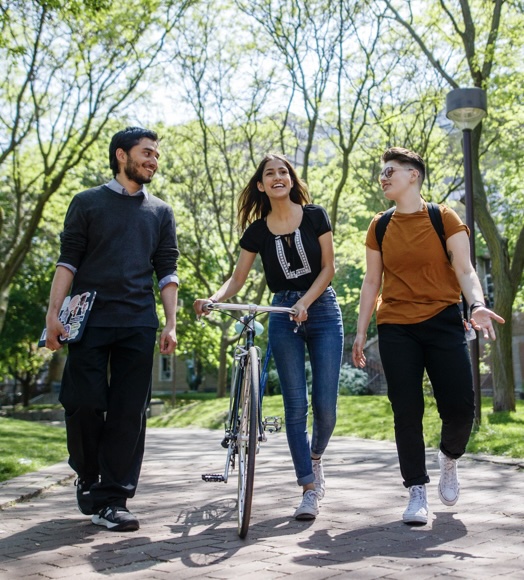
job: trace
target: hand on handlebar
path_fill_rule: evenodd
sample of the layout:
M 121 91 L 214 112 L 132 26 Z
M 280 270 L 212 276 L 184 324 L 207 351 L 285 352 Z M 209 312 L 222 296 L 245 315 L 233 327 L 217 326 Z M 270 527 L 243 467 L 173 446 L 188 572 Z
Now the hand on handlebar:
M 194 309 L 198 320 L 202 315 L 206 316 L 209 315 L 210 311 L 205 307 L 209 304 L 213 302 L 209 298 L 207 299 L 196 299 L 193 304 Z
M 307 321 L 308 317 L 307 308 L 300 300 L 292 308 L 296 311 L 295 315 L 289 317 L 293 320 L 299 325 L 303 322 Z

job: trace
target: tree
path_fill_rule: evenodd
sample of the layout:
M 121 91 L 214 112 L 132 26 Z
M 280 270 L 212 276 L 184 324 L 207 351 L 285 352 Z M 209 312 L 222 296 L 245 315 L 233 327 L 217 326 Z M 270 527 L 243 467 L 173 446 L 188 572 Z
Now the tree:
M 36 347 L 45 322 L 45 314 L 44 305 L 49 295 L 50 285 L 54 263 L 52 259 L 46 232 L 41 230 L 37 232 L 40 242 L 36 250 L 30 253 L 14 278 L 12 285 L 12 296 L 10 300 L 3 331 L 0 335 L 0 368 L 3 374 L 11 375 L 22 392 L 22 404 L 28 407 L 30 399 L 36 394 L 37 380 L 40 378 L 45 367 L 51 361 L 52 353 L 46 349 Z
M 308 172 L 323 100 L 337 60 L 337 52 L 344 43 L 354 20 L 353 16 L 357 3 L 347 0 L 339 0 L 335 2 L 327 0 L 287 0 L 283 2 L 274 2 L 270 0 L 236 0 L 235 3 L 242 12 L 256 20 L 263 34 L 269 34 L 276 60 L 281 59 L 290 78 L 291 85 L 286 92 L 289 99 L 284 127 L 289 125 L 289 116 L 296 93 L 298 93 L 304 113 L 307 119 L 305 140 L 299 139 L 298 144 L 302 153 L 302 178 L 308 182 Z M 281 139 L 281 149 L 285 154 L 289 144 L 285 139 Z
M 93 0 L 69 2 L 32 0 L 27 2 L 13 0 L 0 3 L 0 57 L 3 69 L 0 84 L 0 240 L 0 332 L 4 322 L 11 284 L 30 248 L 45 207 L 52 195 L 67 181 L 69 173 L 82 159 L 91 146 L 97 141 L 110 120 L 139 96 L 141 85 L 162 53 L 166 36 L 177 24 L 180 17 L 193 0 L 130 0 L 124 4 Z
M 496 92 L 501 89 L 497 82 L 497 71 L 509 73 L 515 52 L 522 54 L 523 45 L 522 38 L 523 15 L 516 2 L 472 0 L 461 0 L 457 3 L 441 0 L 427 4 L 421 13 L 412 1 L 403 2 L 402 8 L 397 1 L 383 0 L 372 4 L 385 4 L 396 29 L 407 32 L 413 43 L 427 62 L 445 81 L 451 90 L 462 85 L 472 85 L 488 91 L 489 98 L 497 99 Z M 512 360 L 512 306 L 522 281 L 524 266 L 524 227 L 512 224 L 512 243 L 503 232 L 505 225 L 501 219 L 503 215 L 497 215 L 489 209 L 497 195 L 492 195 L 480 162 L 489 167 L 491 160 L 497 163 L 501 160 L 497 150 L 501 144 L 494 134 L 490 124 L 498 125 L 496 111 L 474 130 L 472 136 L 473 180 L 475 217 L 490 254 L 494 284 L 494 309 L 505 318 L 506 324 L 497 328 L 498 340 L 493 344 L 494 411 L 515 411 L 515 385 Z
M 215 1 L 199 4 L 198 13 L 189 12 L 177 40 L 174 75 L 183 81 L 186 102 L 193 110 L 195 120 L 177 128 L 163 145 L 165 168 L 160 177 L 169 183 L 177 221 L 182 252 L 180 267 L 189 286 L 182 284 L 180 294 L 186 302 L 192 318 L 192 302 L 196 296 L 208 296 L 232 275 L 239 252 L 239 235 L 236 225 L 236 198 L 262 155 L 275 144 L 276 138 L 271 139 L 270 133 L 261 130 L 259 116 L 272 78 L 260 80 L 257 73 L 263 68 L 260 62 L 254 62 L 254 53 L 239 30 L 233 31 L 233 25 L 229 26 L 224 36 L 223 14 Z M 238 339 L 230 335 L 234 320 L 224 316 L 212 316 L 206 325 L 216 332 L 199 329 L 200 341 L 209 346 L 210 335 L 219 336 L 219 368 L 217 396 L 224 396 L 226 392 L 229 347 Z M 237 298 L 239 302 L 260 302 L 267 291 L 263 272 L 258 264 Z M 216 357 L 208 355 L 212 348 L 197 348 L 198 339 L 187 334 L 184 339 L 190 341 L 189 352 L 196 349 L 205 364 Z M 234 80 L 240 76 L 242 80 L 240 94 Z M 181 313 L 182 320 L 188 313 Z
M 383 72 L 379 72 L 378 62 L 383 56 L 378 49 L 382 28 L 383 17 L 369 18 L 369 14 L 361 13 L 355 9 L 355 13 L 347 14 L 351 32 L 351 46 L 343 37 L 339 37 L 339 44 L 336 54 L 335 68 L 336 72 L 336 90 L 334 110 L 328 111 L 324 121 L 328 134 L 332 134 L 331 140 L 338 151 L 337 165 L 341 170 L 330 201 L 330 216 L 334 233 L 337 228 L 339 205 L 350 176 L 350 158 L 368 124 L 372 109 L 371 105 L 375 93 L 385 79 L 388 73 L 387 67 Z

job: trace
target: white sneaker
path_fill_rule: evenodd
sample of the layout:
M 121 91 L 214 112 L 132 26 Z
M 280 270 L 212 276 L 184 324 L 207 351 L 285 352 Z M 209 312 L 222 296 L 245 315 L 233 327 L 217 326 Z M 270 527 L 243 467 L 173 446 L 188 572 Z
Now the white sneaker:
M 314 477 L 315 490 L 318 496 L 318 500 L 322 500 L 325 494 L 325 480 L 323 470 L 322 462 L 321 458 L 317 459 L 312 459 L 312 465 Z
M 408 487 L 410 496 L 408 505 L 403 515 L 403 522 L 407 524 L 426 524 L 428 520 L 428 507 L 425 484 Z
M 296 510 L 294 515 L 295 519 L 300 520 L 308 520 L 315 519 L 319 512 L 318 503 L 318 498 L 317 493 L 313 490 L 308 490 L 304 492 L 300 506 Z
M 438 488 L 439 497 L 442 503 L 448 506 L 452 506 L 456 504 L 458 500 L 460 492 L 460 485 L 458 479 L 458 460 L 449 458 L 439 450 L 438 459 L 441 473 Z

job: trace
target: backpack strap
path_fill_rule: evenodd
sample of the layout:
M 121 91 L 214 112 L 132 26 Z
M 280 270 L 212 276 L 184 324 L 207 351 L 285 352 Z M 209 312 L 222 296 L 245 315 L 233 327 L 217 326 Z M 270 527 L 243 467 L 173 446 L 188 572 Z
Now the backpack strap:
M 434 228 L 437 233 L 445 254 L 449 261 L 449 256 L 447 250 L 445 237 L 445 233 L 440 208 L 438 204 L 432 202 L 428 202 L 427 206 L 430 219 Z
M 439 205 L 430 201 L 427 205 L 429 216 L 432 224 L 438 236 L 443 248 L 445 255 L 449 258 L 447 251 L 446 245 L 444 228 Z M 375 229 L 376 240 L 382 253 L 382 244 L 386 229 L 396 208 L 392 207 L 383 213 L 381 217 L 377 221 Z
M 382 243 L 387 227 L 396 208 L 392 207 L 383 213 L 383 214 L 377 221 L 375 228 L 375 233 L 377 242 L 379 246 L 381 253 L 382 251 Z

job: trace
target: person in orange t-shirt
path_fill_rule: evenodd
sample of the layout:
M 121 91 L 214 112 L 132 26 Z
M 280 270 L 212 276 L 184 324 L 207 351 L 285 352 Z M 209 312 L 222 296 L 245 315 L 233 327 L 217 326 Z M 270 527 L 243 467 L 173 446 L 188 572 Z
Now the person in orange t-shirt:
M 447 257 L 431 221 L 427 207 L 420 193 L 425 176 L 425 163 L 419 155 L 406 149 L 394 147 L 385 151 L 381 159 L 383 165 L 379 180 L 386 198 L 395 202 L 396 207 L 382 240 L 382 252 L 375 234 L 376 225 L 382 214 L 376 214 L 369 227 L 366 239 L 366 271 L 361 290 L 357 333 L 353 346 L 353 361 L 356 367 L 364 367 L 367 359 L 363 353 L 367 330 L 376 305 L 379 349 L 388 387 L 388 396 L 393 409 L 397 450 L 404 486 L 409 489 L 409 503 L 403 515 L 405 524 L 426 524 L 428 519 L 428 505 L 425 485 L 430 481 L 426 467 L 423 431 L 424 400 L 423 393 L 423 375 L 426 370 L 432 385 L 442 424 L 439 454 L 440 476 L 438 491 L 441 502 L 451 507 L 457 502 L 460 490 L 456 464 L 465 451 L 474 419 L 474 396 L 471 364 L 460 305 L 462 292 L 470 307 L 471 325 L 486 338 L 496 339 L 492 322 L 505 323 L 503 319 L 485 306 L 483 289 L 470 260 L 469 231 L 454 211 L 445 206 L 439 206 L 445 233 Z

